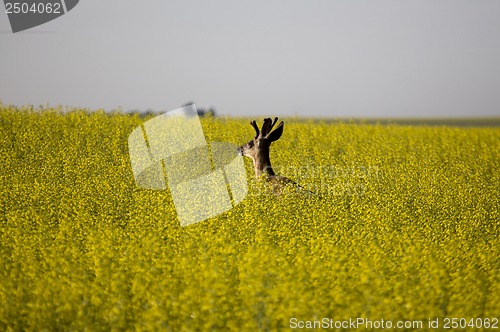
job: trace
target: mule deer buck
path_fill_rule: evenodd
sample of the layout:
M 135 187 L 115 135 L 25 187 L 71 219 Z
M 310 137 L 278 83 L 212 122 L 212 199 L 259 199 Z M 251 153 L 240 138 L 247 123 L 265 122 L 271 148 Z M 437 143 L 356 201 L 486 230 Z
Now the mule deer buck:
M 273 128 L 278 120 L 276 116 L 273 121 L 271 118 L 265 118 L 261 130 L 257 125 L 255 120 L 250 122 L 255 131 L 255 137 L 246 144 L 237 149 L 241 156 L 242 155 L 250 158 L 253 160 L 255 175 L 257 180 L 264 178 L 267 182 L 271 183 L 273 192 L 278 195 L 281 193 L 285 185 L 291 185 L 297 189 L 305 189 L 293 181 L 283 176 L 276 175 L 271 165 L 269 153 L 271 143 L 277 140 L 282 136 L 284 128 L 284 123 L 282 120 L 277 127 L 273 130 Z

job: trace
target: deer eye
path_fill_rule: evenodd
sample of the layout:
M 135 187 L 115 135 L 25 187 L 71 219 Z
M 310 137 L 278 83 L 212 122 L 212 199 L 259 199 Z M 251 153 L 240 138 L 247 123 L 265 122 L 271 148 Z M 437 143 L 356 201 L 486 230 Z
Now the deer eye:
M 248 146 L 249 148 L 250 146 L 250 148 L 254 146 L 254 142 L 253 141 L 249 141 Z

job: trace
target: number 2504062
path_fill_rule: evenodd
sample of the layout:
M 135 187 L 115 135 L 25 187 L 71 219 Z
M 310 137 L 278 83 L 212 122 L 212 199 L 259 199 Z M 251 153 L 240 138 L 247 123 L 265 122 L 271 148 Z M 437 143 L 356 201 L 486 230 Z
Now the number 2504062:
M 44 2 L 30 4 L 23 2 L 18 2 L 12 3 L 8 2 L 4 5 L 6 5 L 6 13 L 9 14 L 31 14 L 29 13 L 36 14 L 62 14 L 62 10 L 61 3 L 42 3 Z

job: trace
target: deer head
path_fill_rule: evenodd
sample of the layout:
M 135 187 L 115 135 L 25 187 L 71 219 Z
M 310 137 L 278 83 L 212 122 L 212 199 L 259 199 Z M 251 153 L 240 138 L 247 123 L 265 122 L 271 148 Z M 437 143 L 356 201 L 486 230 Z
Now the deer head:
M 270 117 L 265 119 L 261 129 L 259 130 L 255 120 L 250 122 L 255 131 L 255 137 L 246 144 L 237 149 L 241 155 L 251 158 L 253 161 L 255 170 L 255 174 L 257 178 L 264 174 L 268 176 L 274 176 L 275 174 L 271 166 L 269 154 L 269 151 L 271 143 L 279 139 L 282 135 L 284 127 L 284 123 L 282 120 L 273 132 L 272 130 L 278 119 L 276 116 L 272 121 Z

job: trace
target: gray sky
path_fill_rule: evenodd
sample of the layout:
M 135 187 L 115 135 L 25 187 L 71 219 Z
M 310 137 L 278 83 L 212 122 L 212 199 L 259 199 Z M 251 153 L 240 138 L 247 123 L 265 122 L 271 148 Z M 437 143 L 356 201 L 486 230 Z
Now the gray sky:
M 140 109 L 172 110 L 189 101 L 195 101 L 198 107 L 214 106 L 219 113 L 240 116 L 285 115 L 347 117 L 459 117 L 500 116 L 500 0 L 448 0 L 368 1 L 346 0 L 189 1 L 164 1 L 82 0 L 73 10 L 53 21 L 24 32 L 12 34 L 3 5 L 0 14 L 0 98 L 4 104 L 59 104 L 80 107 L 113 109 L 120 106 L 123 110 Z

